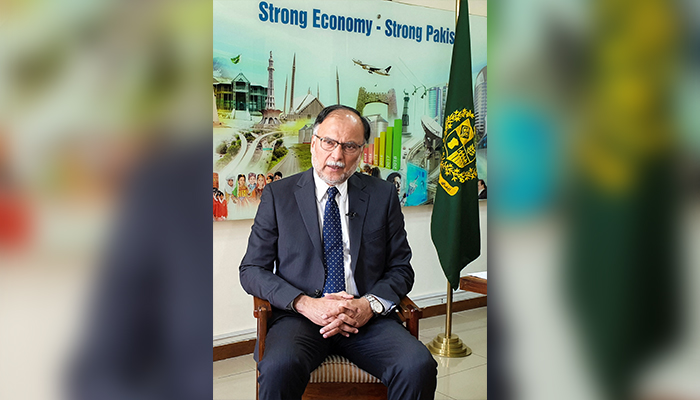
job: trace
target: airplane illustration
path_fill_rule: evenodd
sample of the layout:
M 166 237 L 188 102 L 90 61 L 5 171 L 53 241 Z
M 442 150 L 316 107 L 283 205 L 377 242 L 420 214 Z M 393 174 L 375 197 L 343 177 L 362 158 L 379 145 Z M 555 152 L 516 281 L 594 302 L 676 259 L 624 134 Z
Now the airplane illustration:
M 389 70 L 391 69 L 391 65 L 386 68 L 382 69 L 362 62 L 362 61 L 353 58 L 353 62 L 364 69 L 368 71 L 368 73 L 372 74 L 376 74 L 384 76 L 389 76 Z

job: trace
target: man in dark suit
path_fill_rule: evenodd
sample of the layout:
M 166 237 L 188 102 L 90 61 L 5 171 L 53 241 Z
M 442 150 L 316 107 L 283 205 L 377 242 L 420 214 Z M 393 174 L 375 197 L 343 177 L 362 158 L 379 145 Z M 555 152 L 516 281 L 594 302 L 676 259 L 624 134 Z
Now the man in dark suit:
M 353 108 L 337 105 L 325 108 L 316 118 L 311 145 L 312 169 L 270 184 L 264 190 L 240 270 L 241 285 L 249 293 L 269 301 L 273 307 L 266 343 L 265 357 L 258 362 L 261 399 L 300 399 L 311 372 L 332 352 L 346 357 L 387 385 L 390 399 L 433 399 L 436 386 L 437 364 L 425 347 L 402 327 L 393 310 L 413 285 L 414 273 L 410 264 L 411 251 L 407 242 L 403 216 L 393 185 L 382 180 L 356 173 L 370 130 L 368 122 Z

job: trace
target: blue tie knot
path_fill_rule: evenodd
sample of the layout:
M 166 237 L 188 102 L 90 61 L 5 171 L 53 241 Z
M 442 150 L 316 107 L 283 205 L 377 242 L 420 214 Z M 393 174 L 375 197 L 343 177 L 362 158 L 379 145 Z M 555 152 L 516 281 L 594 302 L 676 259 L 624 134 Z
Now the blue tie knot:
M 329 201 L 333 201 L 335 196 L 339 193 L 338 189 L 334 186 L 329 187 L 329 188 L 327 192 L 328 194 L 328 199 Z

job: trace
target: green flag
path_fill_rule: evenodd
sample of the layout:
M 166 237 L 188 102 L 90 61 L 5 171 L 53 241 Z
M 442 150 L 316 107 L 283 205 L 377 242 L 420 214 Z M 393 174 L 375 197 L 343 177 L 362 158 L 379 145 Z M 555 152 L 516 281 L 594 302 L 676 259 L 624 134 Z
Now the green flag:
M 240 61 L 241 54 L 240 56 L 240 54 L 235 57 L 231 58 L 232 63 L 234 64 L 238 64 Z
M 444 116 L 442 150 L 439 179 L 431 221 L 431 236 L 437 251 L 442 268 L 453 289 L 458 289 L 461 270 L 480 255 L 480 239 L 475 139 L 471 68 L 469 22 L 467 0 L 461 0 L 460 5 L 462 12 L 457 23 L 453 49 L 448 91 Z

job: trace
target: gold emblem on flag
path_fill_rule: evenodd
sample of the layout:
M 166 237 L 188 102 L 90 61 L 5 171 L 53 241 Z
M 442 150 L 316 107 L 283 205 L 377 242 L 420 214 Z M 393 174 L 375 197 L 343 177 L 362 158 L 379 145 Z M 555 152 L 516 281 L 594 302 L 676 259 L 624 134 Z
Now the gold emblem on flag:
M 446 118 L 443 136 L 443 149 L 439 182 L 443 188 L 450 196 L 454 196 L 459 190 L 459 186 L 454 186 L 459 183 L 463 183 L 477 177 L 477 172 L 475 167 L 476 153 L 474 141 L 475 131 L 472 125 L 474 115 L 472 110 L 461 109 L 463 110 L 456 110 Z M 451 128 L 456 124 L 458 125 L 453 129 Z

